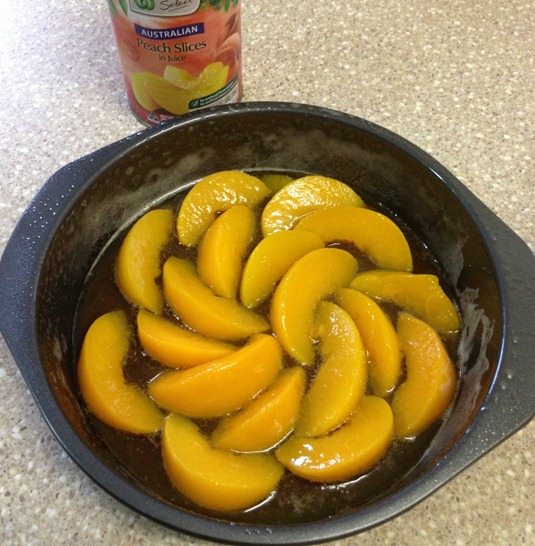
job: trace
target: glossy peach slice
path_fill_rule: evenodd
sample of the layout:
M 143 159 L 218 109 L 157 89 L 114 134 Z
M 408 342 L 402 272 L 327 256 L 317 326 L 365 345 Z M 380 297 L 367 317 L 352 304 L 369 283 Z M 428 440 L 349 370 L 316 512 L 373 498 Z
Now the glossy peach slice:
M 317 211 L 301 219 L 295 229 L 301 229 L 317 233 L 326 244 L 337 241 L 349 242 L 363 253 L 369 256 L 378 268 L 408 271 L 412 271 L 412 257 L 408 242 L 400 228 L 388 217 L 380 213 L 361 207 L 340 206 Z
M 305 386 L 305 371 L 300 367 L 294 367 L 281 372 L 278 377 L 268 389 L 245 407 L 242 411 L 222 420 L 212 435 L 211 441 L 214 446 L 221 448 L 245 452 L 263 451 L 272 448 L 287 436 L 292 430 L 298 415 Z
M 191 417 L 206 418 L 219 417 L 243 407 L 255 396 L 270 385 L 277 375 L 281 367 L 282 351 L 276 339 L 270 335 L 260 334 L 252 337 L 250 342 L 242 348 L 228 355 L 207 363 L 191 368 L 175 371 L 165 371 L 154 379 L 148 386 L 149 393 L 159 406 Z
M 162 454 L 165 468 L 174 486 L 188 498 L 200 506 L 220 512 L 230 512 L 249 508 L 265 500 L 275 489 L 284 472 L 283 466 L 270 454 L 261 453 L 247 454 L 236 454 L 231 451 L 213 448 L 194 423 L 185 417 L 172 413 L 166 420 L 162 436 Z
M 427 322 L 441 334 L 449 334 L 457 331 L 460 326 L 459 316 L 452 302 L 442 289 L 436 276 L 429 274 L 414 274 L 402 272 L 379 270 L 372 270 L 358 274 L 351 283 L 350 287 L 378 300 L 384 300 L 395 304 Z
M 351 254 L 343 250 L 334 248 L 322 248 L 308 253 L 294 263 L 284 276 L 278 285 L 272 298 L 270 315 L 273 330 L 285 350 L 300 363 L 310 365 L 314 362 L 314 350 L 312 332 L 316 307 L 321 300 L 339 288 L 347 286 L 353 277 L 358 266 L 357 261 Z
M 222 171 L 207 176 L 195 185 L 187 194 L 180 208 L 177 219 L 177 231 L 180 244 L 188 246 L 196 246 L 208 228 L 214 221 L 218 213 L 222 212 L 238 204 L 243 204 L 254 207 L 270 193 L 266 185 L 257 178 L 240 171 Z
M 160 209 L 147 212 L 132 226 L 122 244 L 116 261 L 115 272 L 117 284 L 125 298 L 135 305 L 149 310 L 159 315 L 162 311 L 164 301 L 161 289 L 157 283 L 157 279 L 161 274 L 160 254 L 164 246 L 169 239 L 172 233 L 173 212 L 169 210 Z
M 272 194 L 274 194 L 281 189 L 286 185 L 293 180 L 290 176 L 282 174 L 276 173 L 268 173 L 259 177 L 266 185 L 270 190 Z
M 353 289 L 340 289 L 335 294 L 334 301 L 344 309 L 350 315 L 359 331 L 368 354 L 369 364 L 369 379 L 371 388 L 376 396 L 384 397 L 391 392 L 398 382 L 401 372 L 401 355 L 397 333 L 390 319 L 377 303 L 367 296 Z
M 180 88 L 174 85 L 159 75 L 151 72 L 143 72 L 143 85 L 146 95 L 160 107 L 174 114 L 179 115 L 189 112 L 189 103 L 193 98 L 192 93 L 186 90 Z
M 416 437 L 442 416 L 452 401 L 456 387 L 456 372 L 442 341 L 436 331 L 426 323 L 407 313 L 402 313 L 399 317 L 397 327 L 401 349 L 405 359 L 407 378 L 395 391 L 392 401 L 392 409 L 394 414 L 395 434 L 398 438 Z
M 265 318 L 244 307 L 236 300 L 218 296 L 208 287 L 202 281 L 197 274 L 195 266 L 188 261 L 171 256 L 165 263 L 163 269 L 163 283 L 165 297 L 176 315 L 187 325 L 197 332 L 209 337 L 224 340 L 229 340 L 245 338 L 253 334 L 270 330 L 270 324 Z
M 321 302 L 318 307 L 317 320 L 318 335 L 322 362 L 312 383 L 304 398 L 301 412 L 296 428 L 297 434 L 304 436 L 320 436 L 328 433 L 345 422 L 357 405 L 365 391 L 367 375 L 366 353 L 359 332 L 349 314 L 333 302 Z
M 126 383 L 123 374 L 123 369 L 130 342 L 130 331 L 123 311 L 114 311 L 105 314 L 95 320 L 86 333 L 82 347 L 77 370 L 79 383 L 82 395 L 89 409 L 98 419 L 111 426 L 124 431 L 139 434 L 150 433 L 160 430 L 163 424 L 163 415 L 151 399 L 136 386 Z
M 292 181 L 287 184 L 274 195 L 266 205 L 263 211 L 261 221 L 262 231 L 265 236 L 275 232 L 290 229 L 303 217 L 317 210 L 335 206 L 345 205 L 358 207 L 363 205 L 363 201 L 357 193 L 347 185 L 335 179 L 317 175 L 309 175 Z
M 143 349 L 153 358 L 162 364 L 174 368 L 191 367 L 211 361 L 231 353 L 237 349 L 232 344 L 206 337 L 186 329 L 168 320 L 142 309 L 138 312 L 137 319 L 138 336 Z
M 139 104 L 145 109 L 149 111 L 152 111 L 158 108 L 158 104 L 153 101 L 147 93 L 145 86 L 145 82 L 147 77 L 145 72 L 138 72 L 132 74 L 131 78 L 132 88 L 134 95 Z
M 197 262 L 198 272 L 203 280 L 217 295 L 229 298 L 236 298 L 241 277 L 244 257 L 247 250 L 252 241 L 255 229 L 255 217 L 253 212 L 247 205 L 236 205 L 223 213 L 217 218 L 207 231 L 202 240 L 199 249 Z
M 249 308 L 253 308 L 264 302 L 272 293 L 276 284 L 296 261 L 309 252 L 324 247 L 323 243 L 318 235 L 303 231 L 280 231 L 272 234 L 261 240 L 251 253 L 244 267 L 240 288 L 240 297 L 243 304 Z
M 293 473 L 303 478 L 316 482 L 332 483 L 356 477 L 367 472 L 375 466 L 385 454 L 391 442 L 393 429 L 393 419 L 391 407 L 384 399 L 372 396 L 364 396 L 347 423 L 328 435 L 317 438 L 310 438 L 294 435 L 276 450 L 276 458 Z

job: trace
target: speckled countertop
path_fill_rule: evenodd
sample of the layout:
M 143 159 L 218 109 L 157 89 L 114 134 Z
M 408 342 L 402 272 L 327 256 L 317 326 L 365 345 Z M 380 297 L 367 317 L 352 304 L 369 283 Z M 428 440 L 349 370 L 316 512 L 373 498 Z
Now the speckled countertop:
M 533 0 L 360 0 L 352 2 L 284 2 L 280 0 L 245 1 L 242 10 L 245 100 L 277 100 L 302 102 L 331 107 L 366 118 L 399 133 L 437 158 L 535 249 L 535 5 Z M 61 165 L 141 129 L 127 105 L 105 1 L 84 0 L 70 1 L 3 2 L 0 20 L 0 253 L 26 205 L 45 180 Z M 179 545 L 203 543 L 152 523 L 126 508 L 95 486 L 66 455 L 45 424 L 4 342 L 0 336 L 0 541 L 4 545 Z M 376 529 L 336 544 L 395 545 L 535 545 L 535 425 L 534 421 L 436 493 L 404 515 Z

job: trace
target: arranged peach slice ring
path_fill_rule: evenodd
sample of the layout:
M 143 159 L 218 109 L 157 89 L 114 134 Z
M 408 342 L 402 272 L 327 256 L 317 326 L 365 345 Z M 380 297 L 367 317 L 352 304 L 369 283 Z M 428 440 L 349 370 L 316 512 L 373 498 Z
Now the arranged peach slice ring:
M 245 338 L 256 333 L 267 331 L 271 328 L 269 322 L 260 315 L 244 307 L 236 300 L 217 296 L 209 287 L 204 284 L 197 274 L 195 266 L 188 261 L 175 257 L 170 257 L 165 263 L 163 269 L 163 286 L 166 299 L 176 315 L 188 326 L 197 332 L 206 336 L 222 340 L 232 340 Z
M 80 355 L 77 373 L 82 396 L 89 410 L 103 422 L 118 429 L 137 434 L 151 433 L 161 429 L 164 417 L 152 400 L 136 386 L 126 383 L 123 374 L 123 368 L 130 342 L 130 331 L 123 311 L 113 311 L 103 315 L 94 321 L 85 336 Z
M 236 347 L 229 343 L 205 337 L 168 320 L 142 309 L 137 314 L 137 326 L 138 336 L 142 347 L 151 357 L 166 366 L 173 368 L 184 368 L 196 366 L 213 360 L 229 354 L 235 351 Z
M 148 392 L 160 407 L 192 417 L 201 418 L 219 417 L 245 406 L 251 399 L 270 385 L 280 371 L 282 358 L 282 352 L 279 344 L 274 337 L 263 333 L 252 337 L 248 344 L 232 353 L 210 362 L 191 368 L 175 371 L 164 371 L 149 384 Z
M 279 443 L 292 431 L 299 412 L 305 387 L 305 373 L 302 367 L 292 367 L 281 372 L 277 378 L 267 390 L 249 403 L 243 410 L 225 419 L 221 420 L 211 437 L 211 442 L 215 447 L 237 451 L 246 452 L 264 451 L 272 448 Z
M 122 244 L 116 261 L 115 272 L 117 285 L 126 299 L 135 305 L 147 309 L 156 314 L 161 314 L 164 302 L 161 289 L 157 283 L 157 279 L 161 274 L 161 252 L 164 246 L 168 241 L 172 233 L 173 214 L 171 210 L 157 209 L 145 214 L 132 226 Z
M 267 186 L 257 178 L 241 171 L 222 171 L 208 176 L 193 186 L 186 196 L 180 208 L 177 219 L 177 230 L 179 242 L 186 246 L 195 246 L 200 242 L 201 238 L 209 227 L 215 220 L 218 213 L 222 212 L 238 204 L 243 204 L 253 207 L 270 194 Z
M 273 295 L 270 311 L 271 323 L 273 331 L 286 351 L 299 362 L 306 365 L 312 365 L 315 355 L 312 336 L 316 306 L 324 298 L 339 288 L 347 286 L 353 277 L 358 267 L 357 261 L 350 253 L 340 249 L 332 248 L 322 248 L 308 253 L 294 263 L 284 276 L 278 285 Z
M 414 274 L 402 272 L 379 270 L 372 270 L 358 274 L 351 283 L 350 287 L 380 301 L 384 300 L 395 304 L 427 322 L 441 334 L 450 334 L 456 332 L 460 326 L 459 316 L 452 302 L 444 292 L 439 283 L 438 277 L 430 274 Z
M 276 284 L 296 261 L 309 252 L 325 246 L 318 235 L 303 231 L 280 231 L 272 234 L 261 240 L 251 253 L 244 267 L 240 288 L 240 299 L 247 308 L 254 308 L 264 302 L 272 293 Z
M 363 253 L 369 256 L 378 268 L 407 271 L 412 271 L 413 264 L 411 252 L 408 242 L 400 228 L 388 217 L 380 213 L 361 207 L 338 206 L 314 212 L 299 221 L 295 228 L 317 233 L 326 244 L 334 242 L 348 242 L 354 246 Z
M 255 217 L 253 212 L 247 205 L 236 205 L 220 215 L 208 229 L 200 244 L 197 261 L 197 266 L 200 277 L 217 295 L 229 298 L 236 298 L 242 271 L 242 264 L 247 250 L 252 241 L 255 228 Z
M 335 179 L 317 175 L 309 175 L 292 181 L 281 188 L 270 200 L 264 208 L 261 219 L 262 232 L 264 236 L 279 231 L 291 229 L 301 218 L 312 212 L 329 207 L 345 205 L 359 207 L 363 205 L 363 201 L 357 193 L 347 185 Z
M 456 383 L 456 372 L 442 341 L 436 331 L 425 322 L 407 313 L 403 313 L 399 315 L 397 327 L 401 349 L 404 356 L 408 379 L 395 390 L 392 402 L 392 408 L 394 416 L 395 434 L 399 439 L 418 436 L 442 416 L 450 404 L 455 393 Z
M 330 483 L 346 480 L 365 473 L 378 463 L 386 452 L 391 442 L 393 430 L 393 419 L 391 407 L 384 399 L 372 396 L 364 396 L 348 421 L 342 426 L 330 434 L 317 438 L 311 438 L 294 435 L 277 449 L 275 453 L 279 461 L 293 473 L 310 481 Z
M 176 488 L 192 501 L 205 508 L 221 512 L 230 512 L 249 508 L 261 502 L 270 496 L 275 489 L 284 472 L 284 468 L 272 454 L 259 453 L 241 454 L 212 447 L 193 422 L 187 418 L 176 414 L 172 414 L 167 417 L 162 436 L 162 452 L 165 469 Z
M 401 372 L 401 355 L 397 333 L 390 319 L 377 303 L 367 296 L 355 290 L 343 288 L 337 291 L 334 296 L 334 301 L 339 305 L 350 315 L 359 331 L 368 354 L 369 364 L 369 380 L 371 388 L 376 396 L 384 397 L 390 393 L 398 383 Z
M 367 370 L 366 352 L 359 333 L 351 317 L 339 306 L 331 302 L 321 302 L 318 307 L 317 324 L 320 350 L 322 361 L 316 374 L 304 398 L 299 419 L 295 429 L 298 435 L 315 437 L 325 435 L 342 424 L 351 414 L 364 394 L 366 386 Z

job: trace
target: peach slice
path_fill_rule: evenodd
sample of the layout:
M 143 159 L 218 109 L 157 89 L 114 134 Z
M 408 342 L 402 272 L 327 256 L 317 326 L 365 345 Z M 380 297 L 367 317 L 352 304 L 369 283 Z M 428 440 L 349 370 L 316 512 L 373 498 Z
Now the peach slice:
M 460 326 L 459 316 L 452 302 L 444 292 L 439 283 L 438 277 L 430 274 L 414 274 L 402 272 L 379 270 L 372 270 L 358 274 L 351 283 L 350 287 L 363 293 L 377 300 L 384 300 L 395 304 L 427 322 L 441 334 L 450 334 L 456 332 Z
M 279 461 L 297 476 L 316 482 L 332 483 L 356 477 L 367 472 L 377 464 L 386 452 L 392 439 L 393 427 L 392 411 L 388 403 L 382 398 L 371 396 L 364 396 L 348 421 L 342 426 L 330 434 L 317 438 L 310 438 L 294 435 L 274 452 Z
M 286 185 L 294 179 L 289 176 L 283 174 L 273 173 L 270 173 L 263 175 L 259 178 L 267 185 L 273 195 L 275 193 Z
M 412 271 L 413 264 L 411 252 L 408 242 L 400 228 L 388 217 L 380 213 L 361 207 L 339 206 L 317 211 L 305 217 L 296 225 L 296 229 L 300 229 L 317 233 L 326 244 L 337 241 L 349 242 L 362 252 L 370 257 L 378 268 L 408 271 Z
M 114 311 L 105 314 L 95 320 L 88 330 L 83 342 L 77 371 L 79 384 L 83 398 L 88 408 L 98 419 L 111 426 L 121 430 L 137 434 L 151 433 L 161 429 L 164 417 L 152 400 L 142 391 L 137 386 L 125 383 L 123 368 L 130 342 L 130 332 L 124 312 Z
M 166 366 L 174 368 L 191 367 L 208 362 L 226 355 L 237 349 L 232 344 L 206 337 L 186 329 L 168 320 L 142 309 L 138 312 L 137 319 L 138 336 L 143 349 L 153 358 Z
M 343 288 L 335 292 L 334 301 L 344 309 L 350 315 L 359 331 L 368 354 L 369 362 L 369 379 L 371 388 L 376 396 L 384 397 L 390 393 L 396 385 L 400 377 L 401 371 L 401 354 L 397 334 L 392 322 L 388 316 L 377 303 L 367 296 L 355 290 Z
M 226 210 L 237 204 L 243 204 L 254 207 L 269 194 L 269 190 L 265 184 L 255 177 L 240 171 L 223 171 L 207 176 L 195 185 L 191 189 L 185 197 L 178 214 L 177 221 L 177 230 L 179 242 L 186 246 L 196 246 L 208 228 L 216 218 L 217 214 Z
M 189 102 L 194 98 L 190 92 L 174 85 L 159 75 L 149 72 L 143 72 L 143 84 L 146 95 L 159 106 L 164 109 L 173 114 L 180 115 L 189 112 Z
M 158 104 L 153 101 L 147 93 L 145 86 L 145 81 L 147 77 L 145 72 L 138 72 L 132 74 L 131 78 L 132 88 L 135 97 L 139 104 L 145 109 L 149 111 L 152 111 L 158 108 Z
M 164 371 L 149 384 L 148 392 L 160 407 L 192 417 L 205 418 L 219 417 L 242 407 L 261 391 L 268 387 L 277 375 L 281 367 L 282 352 L 279 344 L 274 337 L 263 333 L 252 337 L 248 344 L 232 353 L 210 362 L 191 368 L 175 371 Z
M 243 259 L 252 240 L 255 229 L 255 215 L 247 205 L 237 205 L 226 211 L 217 218 L 207 231 L 202 240 L 199 249 L 197 262 L 198 272 L 203 280 L 217 295 L 229 298 L 236 297 L 241 276 Z
M 301 412 L 295 431 L 301 436 L 320 436 L 328 433 L 342 424 L 354 410 L 364 393 L 366 385 L 367 371 L 366 353 L 359 332 L 349 314 L 333 302 L 321 302 L 318 307 L 317 321 L 320 343 L 319 347 L 323 360 L 304 398 Z
M 283 371 L 268 389 L 257 398 L 251 402 L 240 412 L 220 421 L 211 438 L 212 444 L 217 447 L 245 452 L 263 451 L 272 448 L 287 436 L 292 430 L 298 415 L 304 391 L 306 378 L 304 370 L 300 367 L 294 367 Z
M 332 248 L 321 248 L 308 253 L 295 262 L 282 279 L 275 290 L 271 304 L 271 321 L 273 331 L 286 351 L 299 362 L 306 365 L 311 365 L 314 360 L 314 350 L 312 334 L 316 306 L 324 298 L 339 288 L 347 286 L 353 277 L 358 266 L 357 261 L 350 253 L 340 249 Z
M 442 341 L 436 331 L 425 322 L 407 313 L 402 313 L 399 317 L 397 327 L 402 352 L 404 356 L 407 375 L 407 380 L 397 388 L 392 399 L 392 408 L 394 415 L 395 436 L 399 438 L 416 437 L 441 417 L 452 401 L 456 387 L 456 372 Z
M 335 179 L 317 175 L 309 175 L 292 181 L 287 184 L 274 195 L 266 205 L 262 214 L 261 223 L 264 236 L 279 231 L 291 229 L 299 219 L 308 214 L 317 210 L 335 206 L 345 205 L 358 207 L 363 205 L 363 201 L 357 193 L 347 185 Z
M 125 298 L 135 305 L 145 308 L 157 314 L 161 314 L 164 302 L 162 293 L 157 281 L 161 273 L 160 253 L 172 234 L 173 215 L 172 210 L 158 209 L 146 213 L 138 219 L 129 231 L 121 246 L 116 262 L 115 273 L 118 286 Z
M 253 334 L 270 330 L 270 324 L 265 318 L 244 307 L 236 300 L 218 296 L 208 287 L 202 281 L 198 276 L 194 265 L 188 261 L 171 256 L 165 263 L 163 269 L 163 283 L 165 297 L 176 315 L 187 325 L 197 332 L 206 336 L 222 340 L 232 340 L 245 338 Z
M 214 62 L 205 67 L 198 77 L 194 76 L 186 70 L 172 65 L 167 65 L 164 70 L 163 77 L 172 84 L 178 87 L 192 92 L 192 97 L 196 98 L 205 96 L 215 92 L 222 88 L 225 84 L 228 76 L 228 67 L 221 62 Z
M 174 486 L 187 497 L 200 506 L 220 512 L 230 512 L 249 508 L 265 500 L 275 489 L 284 472 L 284 468 L 273 455 L 264 453 L 236 454 L 231 451 L 213 448 L 194 423 L 187 418 L 176 414 L 172 414 L 167 417 L 162 435 L 162 453 L 165 468 Z
M 320 237 L 315 234 L 303 231 L 280 231 L 272 234 L 261 240 L 251 253 L 244 267 L 240 288 L 240 297 L 243 304 L 249 308 L 253 308 L 264 302 L 272 293 L 276 284 L 296 261 L 309 252 L 323 247 L 324 245 Z

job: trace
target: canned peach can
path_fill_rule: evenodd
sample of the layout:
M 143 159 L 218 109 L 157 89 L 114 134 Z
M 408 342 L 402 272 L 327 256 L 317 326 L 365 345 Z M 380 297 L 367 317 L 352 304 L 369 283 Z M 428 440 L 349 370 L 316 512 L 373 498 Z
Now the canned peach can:
M 239 102 L 242 95 L 240 12 L 240 0 L 108 0 L 115 37 L 130 106 L 137 118 L 150 126 L 169 118 L 206 107 Z

